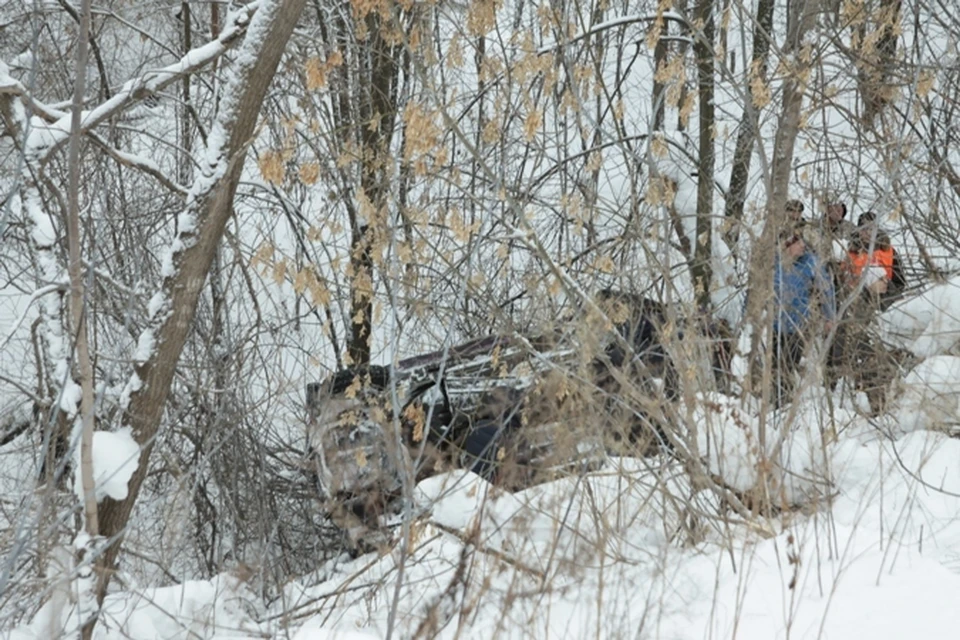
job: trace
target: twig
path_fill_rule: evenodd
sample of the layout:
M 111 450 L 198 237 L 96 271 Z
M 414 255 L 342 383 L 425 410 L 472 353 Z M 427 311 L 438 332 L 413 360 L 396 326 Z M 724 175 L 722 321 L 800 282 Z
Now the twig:
M 431 525 L 444 532 L 454 536 L 465 544 L 473 547 L 478 551 L 493 556 L 517 569 L 530 574 L 538 578 L 539 580 L 544 581 L 546 577 L 545 573 L 538 569 L 533 568 L 507 555 L 501 551 L 472 540 L 466 536 L 462 532 L 448 526 L 433 521 L 429 521 Z
M 6 346 L 25 319 L 30 307 L 34 301 L 47 294 L 65 290 L 65 285 L 61 284 L 51 284 L 36 290 L 30 297 L 25 308 L 19 317 L 14 322 L 6 336 L 0 344 L 0 351 Z

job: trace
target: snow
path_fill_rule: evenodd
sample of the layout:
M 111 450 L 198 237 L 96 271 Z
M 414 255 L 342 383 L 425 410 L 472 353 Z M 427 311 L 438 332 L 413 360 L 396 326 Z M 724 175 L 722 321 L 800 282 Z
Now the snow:
M 71 416 L 76 414 L 81 400 L 82 392 L 82 388 L 71 378 L 66 378 L 63 382 L 59 400 L 59 407 L 66 415 Z
M 954 493 L 960 488 L 960 442 L 916 432 L 894 444 L 853 426 L 851 435 L 834 448 L 834 499 L 821 501 L 821 516 L 796 514 L 770 523 L 772 535 L 754 536 L 749 528 L 720 529 L 693 549 L 673 545 L 662 524 L 663 506 L 649 500 L 658 482 L 641 461 L 613 461 L 618 473 L 600 472 L 584 481 L 560 480 L 514 495 L 495 491 L 474 475 L 455 471 L 420 483 L 417 490 L 422 506 L 433 504 L 430 521 L 461 531 L 463 538 L 425 532 L 408 568 L 410 587 L 401 591 L 400 626 L 409 633 L 421 620 L 424 608 L 447 587 L 467 538 L 480 541 L 473 555 L 478 581 L 464 598 L 486 598 L 459 632 L 456 615 L 437 637 L 489 637 L 503 615 L 518 622 L 499 629 L 496 637 L 538 637 L 543 633 L 565 637 L 611 637 L 649 627 L 649 638 L 733 637 L 760 640 L 790 638 L 849 637 L 862 633 L 876 640 L 910 637 L 947 638 L 960 623 L 960 611 L 953 604 L 960 593 L 960 573 L 947 566 L 960 541 L 959 500 Z M 301 624 L 296 638 L 330 637 L 334 632 L 382 638 L 397 558 L 396 554 L 355 560 L 318 585 L 290 591 L 287 607 L 359 582 L 371 584 L 366 593 L 319 605 L 316 617 Z M 671 494 L 678 499 L 691 489 L 674 475 L 664 474 Z M 554 586 L 543 592 L 528 584 L 536 572 L 546 572 Z M 533 587 L 536 598 L 512 598 Z M 880 510 L 876 508 L 879 490 L 885 496 Z
M 162 291 L 157 291 L 151 298 L 148 304 L 147 315 L 148 319 L 152 321 L 157 317 L 159 312 L 167 303 L 167 299 L 165 295 Z
M 218 38 L 188 52 L 177 62 L 164 68 L 152 70 L 135 79 L 125 82 L 120 91 L 96 107 L 82 112 L 81 117 L 81 130 L 86 131 L 93 129 L 128 106 L 139 92 L 157 93 L 187 74 L 211 63 L 227 51 L 243 32 L 250 20 L 250 15 L 262 11 L 261 2 L 251 2 L 230 11 Z M 36 160 L 41 160 L 69 138 L 71 114 L 62 114 L 54 123 L 48 123 L 38 119 L 27 140 L 28 153 Z M 242 40 L 246 44 L 249 38 Z
M 381 637 L 377 635 L 346 629 L 335 629 L 311 628 L 303 626 L 292 636 L 292 640 L 374 640 Z
M 896 410 L 871 424 L 852 407 L 818 387 L 807 389 L 798 403 L 760 417 L 754 404 L 712 393 L 698 396 L 686 424 L 696 430 L 699 459 L 730 488 L 746 492 L 758 482 L 758 464 L 770 459 L 782 479 L 777 487 L 787 512 L 747 523 L 729 511 L 709 488 L 695 487 L 684 467 L 672 461 L 616 458 L 583 478 L 566 477 L 511 495 L 467 471 L 453 471 L 424 480 L 415 488 L 416 540 L 407 559 L 397 607 L 398 637 L 410 637 L 433 605 L 443 601 L 465 553 L 470 558 L 471 576 L 458 590 L 454 617 L 441 619 L 437 638 L 562 637 L 746 638 L 844 638 L 863 633 L 876 640 L 910 637 L 949 638 L 960 623 L 960 517 L 960 441 L 934 431 L 956 419 L 960 357 L 940 355 L 923 360 L 899 382 Z M 96 638 L 286 638 L 379 638 L 385 633 L 401 558 L 396 546 L 382 554 L 332 562 L 314 577 L 292 577 L 282 597 L 267 604 L 229 574 L 172 587 L 128 585 L 108 598 Z M 127 430 L 94 434 L 98 496 L 123 497 L 139 453 Z M 62 602 L 41 610 L 31 623 L 0 638 L 48 638 L 51 625 L 64 629 L 70 608 Z M 767 450 L 757 448 L 761 425 L 767 430 Z M 462 603 L 471 608 L 469 616 L 458 616 Z
M 134 357 L 134 361 L 138 364 L 142 364 L 147 361 L 153 352 L 156 345 L 155 335 L 151 329 L 145 329 L 139 336 Z
M 139 463 L 140 447 L 133 438 L 130 428 L 124 428 L 114 432 L 106 431 L 95 431 L 93 435 L 93 463 L 97 502 L 108 496 L 116 501 L 126 499 L 128 492 L 128 482 L 137 469 Z M 79 500 L 83 501 L 83 490 L 80 472 L 80 446 L 75 446 L 74 451 L 74 491 Z
M 893 306 L 884 313 L 880 321 L 886 338 L 891 342 L 909 350 L 920 358 L 949 353 L 960 341 L 960 278 L 953 278 L 944 283 L 935 285 Z
M 19 83 L 9 75 L 9 67 L 2 61 L 0 61 L 0 90 L 5 89 L 10 89 L 18 85 Z
M 196 216 L 189 211 L 184 211 L 179 214 L 177 218 L 177 227 L 180 234 L 192 234 L 196 229 Z
M 30 235 L 38 247 L 50 247 L 56 242 L 57 236 L 51 217 L 46 215 L 36 215 L 33 217 L 34 227 Z M 34 210 L 34 213 L 40 213 Z
M 31 295 L 29 297 L 23 305 L 18 317 L 11 323 L 9 327 L 4 326 L 3 315 L 0 315 L 0 352 L 4 349 L 16 333 L 23 323 L 27 316 L 30 306 L 36 299 L 59 290 L 59 285 L 48 285 L 50 286 L 40 288 Z
M 128 408 L 130 400 L 132 394 L 142 389 L 143 383 L 139 376 L 136 372 L 133 372 L 121 391 L 119 398 L 120 407 L 124 410 Z
M 172 242 L 170 247 L 165 252 L 162 259 L 160 271 L 161 278 L 166 279 L 172 277 L 175 272 L 174 259 L 179 252 L 183 249 L 183 245 L 179 238 Z
M 95 629 L 94 640 L 179 640 L 183 638 L 202 638 L 217 639 L 262 637 L 247 612 L 248 604 L 254 597 L 242 582 L 230 575 L 222 575 L 208 581 L 199 580 L 188 581 L 181 585 L 109 595 L 104 602 L 100 620 Z M 57 608 L 45 605 L 30 625 L 14 631 L 9 636 L 0 632 L 2 640 L 49 640 L 56 637 L 65 637 L 76 629 L 76 611 L 71 607 Z M 53 636 L 51 629 L 60 632 Z

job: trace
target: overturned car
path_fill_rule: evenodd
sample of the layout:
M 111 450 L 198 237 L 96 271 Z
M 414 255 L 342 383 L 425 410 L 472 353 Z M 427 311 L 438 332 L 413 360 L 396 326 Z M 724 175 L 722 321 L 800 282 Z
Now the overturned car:
M 403 360 L 390 367 L 374 366 L 344 369 L 307 388 L 309 466 L 330 517 L 357 543 L 396 502 L 405 484 L 454 468 L 469 469 L 506 490 L 517 490 L 567 474 L 575 474 L 601 465 L 611 447 L 626 444 L 645 454 L 666 447 L 664 413 L 649 409 L 652 404 L 676 397 L 677 373 L 663 346 L 662 333 L 667 321 L 665 307 L 654 301 L 604 292 L 600 298 L 615 326 L 609 331 L 585 330 L 533 337 L 516 334 L 490 336 Z

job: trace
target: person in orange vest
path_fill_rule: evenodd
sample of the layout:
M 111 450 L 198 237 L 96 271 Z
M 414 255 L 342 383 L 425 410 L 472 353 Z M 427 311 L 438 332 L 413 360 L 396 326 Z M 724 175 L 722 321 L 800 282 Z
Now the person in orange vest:
M 903 289 L 904 281 L 899 258 L 887 233 L 877 226 L 875 213 L 869 211 L 859 216 L 856 233 L 852 236 L 847 257 L 843 266 L 846 285 L 853 288 L 863 283 L 864 296 L 876 308 L 883 308 Z
M 899 259 L 888 235 L 878 227 L 875 213 L 868 211 L 859 217 L 856 231 L 851 237 L 847 255 L 841 267 L 841 277 L 848 293 L 856 296 L 849 308 L 845 321 L 839 326 L 827 364 L 829 387 L 834 388 L 840 377 L 847 377 L 854 381 L 858 389 L 866 393 L 873 414 L 881 413 L 886 404 L 886 378 L 882 374 L 889 365 L 885 348 L 871 333 L 869 325 L 875 314 L 885 308 L 903 289 L 904 281 Z

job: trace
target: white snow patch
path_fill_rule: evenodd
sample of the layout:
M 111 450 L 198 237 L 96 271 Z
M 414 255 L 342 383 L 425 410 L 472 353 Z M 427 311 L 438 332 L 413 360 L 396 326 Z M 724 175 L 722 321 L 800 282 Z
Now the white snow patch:
M 94 640 L 180 640 L 184 638 L 236 639 L 265 637 L 247 610 L 255 598 L 246 586 L 231 575 L 220 575 L 208 581 L 194 580 L 175 586 L 128 591 L 107 596 L 94 632 Z M 45 606 L 27 626 L 14 630 L 10 636 L 2 635 L 4 639 L 28 640 L 67 637 L 77 633 L 76 626 L 77 611 L 74 606 L 59 609 Z M 53 628 L 61 633 L 51 635 Z
M 417 487 L 415 493 L 415 502 L 422 507 L 432 509 L 432 519 L 438 523 L 457 530 L 466 530 L 482 510 L 483 502 L 490 485 L 479 476 L 469 471 L 452 471 L 423 480 Z
M 65 383 L 60 398 L 59 407 L 66 415 L 71 416 L 76 415 L 81 400 L 82 390 L 80 386 L 71 378 L 66 378 Z
M 855 413 L 836 407 L 831 416 L 824 404 L 821 389 L 811 389 L 797 404 L 768 414 L 765 421 L 765 449 L 760 446 L 760 420 L 754 411 L 739 400 L 718 394 L 703 397 L 694 410 L 692 421 L 696 427 L 698 453 L 710 472 L 720 477 L 728 487 L 744 492 L 756 486 L 761 466 L 769 462 L 773 465 L 773 475 L 782 474 L 782 497 L 791 503 L 804 503 L 824 496 L 833 490 L 834 471 L 832 462 L 837 450 L 835 434 L 855 422 Z
M 34 242 L 39 248 L 44 249 L 50 248 L 56 243 L 57 237 L 56 229 L 52 217 L 43 210 L 35 198 L 29 197 L 25 200 L 26 209 L 33 223 L 33 228 L 31 231 L 31 237 Z
M 157 291 L 151 298 L 148 304 L 148 319 L 152 321 L 166 304 L 168 300 L 162 291 Z
M 98 502 L 107 497 L 117 500 L 124 500 L 128 494 L 128 483 L 139 464 L 140 447 L 133 438 L 131 428 L 124 428 L 114 432 L 106 431 L 95 431 L 93 435 L 93 458 L 95 493 Z M 80 446 L 75 446 L 74 451 L 74 489 L 78 499 L 83 500 L 83 490 L 81 477 Z
M 142 389 L 143 383 L 136 372 L 131 374 L 120 395 L 119 403 L 121 408 L 125 410 L 129 405 L 130 398 L 132 394 Z
M 161 278 L 168 278 L 173 276 L 175 271 L 173 259 L 177 251 L 176 244 L 176 240 L 174 244 L 169 250 L 165 252 L 161 263 L 160 274 Z
M 193 233 L 196 229 L 196 217 L 189 211 L 182 211 L 177 218 L 177 229 L 180 234 L 186 234 Z
M 955 278 L 945 283 L 934 286 L 920 294 L 903 301 L 891 307 L 880 317 L 880 324 L 886 338 L 891 342 L 909 350 L 917 356 L 926 357 L 949 353 L 960 343 L 960 278 Z
M 139 335 L 136 351 L 134 356 L 134 360 L 137 364 L 141 364 L 145 362 L 151 357 L 156 345 L 155 333 L 151 329 L 146 329 Z
M 935 356 L 925 360 L 919 364 L 897 385 L 902 392 L 898 404 L 899 425 L 901 430 L 906 431 L 925 429 L 943 429 L 960 424 L 960 357 L 952 356 Z
M 305 625 L 293 636 L 292 640 L 376 640 L 382 637 L 379 635 L 340 628 L 328 629 L 330 628 L 313 628 Z

